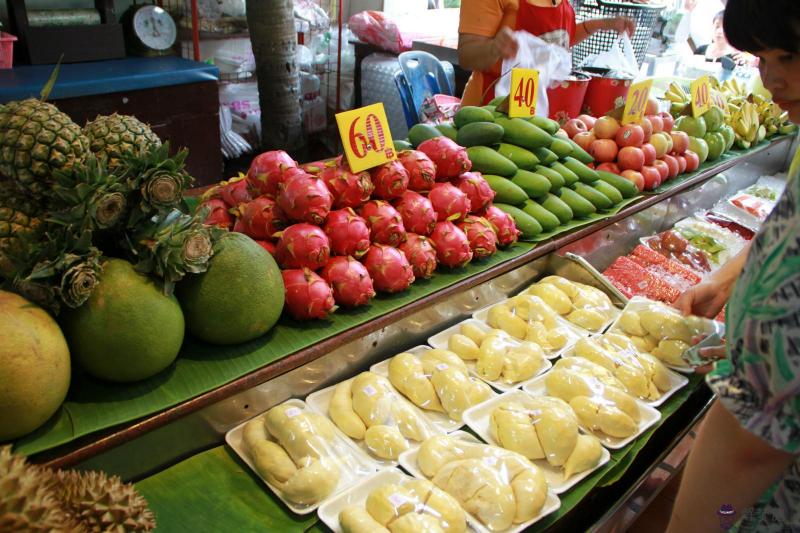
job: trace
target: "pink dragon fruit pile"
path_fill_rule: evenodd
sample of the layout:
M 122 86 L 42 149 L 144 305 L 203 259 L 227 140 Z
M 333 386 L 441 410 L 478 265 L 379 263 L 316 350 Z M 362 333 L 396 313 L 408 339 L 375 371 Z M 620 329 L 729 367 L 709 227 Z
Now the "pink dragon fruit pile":
M 400 151 L 396 160 L 368 171 L 352 172 L 344 156 L 300 165 L 284 151 L 268 151 L 254 158 L 248 173 L 218 184 L 203 195 L 202 207 L 206 209 L 206 223 L 249 235 L 274 256 L 283 271 L 287 312 L 297 320 L 325 319 L 339 307 L 350 308 L 367 305 L 376 294 L 406 291 L 415 280 L 431 278 L 438 267 L 461 268 L 516 242 L 519 234 L 512 218 L 492 205 L 494 193 L 480 173 L 473 171 L 465 149 L 448 139 L 440 138 L 421 143 L 419 150 Z

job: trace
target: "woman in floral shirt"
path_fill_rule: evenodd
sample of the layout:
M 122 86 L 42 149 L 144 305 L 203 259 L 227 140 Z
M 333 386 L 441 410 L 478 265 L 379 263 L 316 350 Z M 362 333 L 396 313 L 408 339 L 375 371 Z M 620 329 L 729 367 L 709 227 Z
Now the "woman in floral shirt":
M 677 304 L 683 311 L 714 317 L 728 298 L 725 348 L 709 348 L 713 356 L 726 355 L 706 378 L 719 399 L 708 413 L 688 460 L 668 532 L 719 531 L 734 526 L 737 530 L 767 532 L 800 531 L 800 213 L 797 206 L 800 199 L 800 151 L 791 166 L 786 190 L 747 252 L 681 297 Z M 724 21 L 725 32 L 734 47 L 759 55 L 763 82 L 794 122 L 800 122 L 800 0 L 728 0 Z

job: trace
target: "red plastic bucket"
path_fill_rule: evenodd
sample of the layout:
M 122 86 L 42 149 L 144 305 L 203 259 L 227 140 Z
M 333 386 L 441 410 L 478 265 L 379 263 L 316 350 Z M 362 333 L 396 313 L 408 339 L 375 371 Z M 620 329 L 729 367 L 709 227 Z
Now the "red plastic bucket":
M 581 114 L 581 106 L 591 79 L 588 75 L 577 73 L 573 73 L 570 79 L 563 81 L 557 86 L 553 88 L 549 88 L 547 92 L 549 107 L 549 117 L 563 125 L 568 120 L 576 117 Z
M 17 40 L 16 36 L 4 32 L 0 32 L 0 69 L 12 68 L 13 64 L 13 43 Z
M 623 105 L 627 96 L 632 80 L 609 77 L 603 77 L 602 75 L 590 72 L 592 76 L 587 89 L 582 108 L 583 112 L 595 117 L 600 117 L 617 107 Z

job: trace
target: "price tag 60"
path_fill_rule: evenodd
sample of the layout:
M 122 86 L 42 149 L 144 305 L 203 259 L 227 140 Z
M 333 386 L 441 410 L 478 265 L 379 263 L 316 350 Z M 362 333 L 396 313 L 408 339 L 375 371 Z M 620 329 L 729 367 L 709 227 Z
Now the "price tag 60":
M 350 167 L 353 172 L 360 172 L 396 159 L 396 154 L 383 104 L 378 103 L 337 114 L 336 119 L 344 151 Z
M 640 123 L 645 112 L 653 80 L 646 80 L 632 85 L 629 90 L 622 118 L 622 124 L 625 125 L 632 123 Z
M 701 116 L 711 108 L 713 103 L 710 96 L 710 85 L 708 76 L 706 74 L 693 82 L 690 87 L 692 111 L 695 118 Z
M 539 75 L 538 69 L 513 68 L 511 74 L 511 92 L 509 100 L 509 106 L 508 115 L 512 118 L 525 118 L 534 116 L 536 111 L 536 103 L 538 91 Z

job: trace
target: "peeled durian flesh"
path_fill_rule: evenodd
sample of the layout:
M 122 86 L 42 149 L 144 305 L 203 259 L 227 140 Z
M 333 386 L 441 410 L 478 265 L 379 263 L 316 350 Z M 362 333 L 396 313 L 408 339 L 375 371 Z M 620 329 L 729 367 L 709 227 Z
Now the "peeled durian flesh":
M 518 339 L 524 339 L 527 332 L 527 322 L 512 312 L 507 305 L 502 304 L 498 304 L 489 309 L 487 320 L 488 324 L 493 328 L 499 329 Z
M 386 484 L 372 491 L 368 496 L 365 503 L 366 511 L 380 524 L 387 527 L 392 522 L 407 513 L 414 513 L 420 502 L 413 492 L 402 486 L 397 484 Z
M 490 398 L 492 394 L 491 388 L 484 382 L 470 376 L 470 381 L 472 385 L 470 393 L 470 405 L 476 405 Z
M 521 454 L 529 459 L 540 459 L 545 457 L 537 435 L 537 431 L 531 419 L 524 406 L 514 402 L 511 402 L 500 406 L 493 411 L 490 417 L 490 431 L 493 438 L 504 448 Z
M 686 363 L 681 356 L 691 347 L 688 344 L 680 340 L 662 340 L 652 352 L 652 355 L 669 364 L 677 366 L 686 366 Z
M 403 515 L 389 524 L 389 529 L 391 533 L 444 533 L 445 530 L 441 527 L 438 518 L 428 514 L 423 514 L 410 512 Z
M 573 311 L 566 316 L 567 320 L 589 331 L 598 331 L 605 325 L 607 318 L 604 314 L 594 309 L 588 308 L 580 308 Z
M 557 313 L 560 315 L 565 315 L 569 313 L 573 310 L 573 306 L 571 300 L 564 292 L 554 285 L 547 283 L 540 283 L 532 286 L 525 292 L 539 297 Z
M 555 286 L 572 300 L 573 300 L 579 295 L 580 289 L 578 285 L 560 276 L 547 276 L 538 281 L 539 284 L 550 284 Z
M 603 400 L 595 397 L 578 396 L 572 399 L 569 403 L 583 424 L 595 431 L 598 430 L 612 437 L 626 438 L 636 433 L 638 427 L 635 421 L 619 408 L 609 404 Z
M 356 413 L 353 408 L 352 401 L 352 380 L 347 380 L 336 385 L 329 406 L 328 413 L 333 421 L 345 434 L 354 439 L 359 440 L 363 440 L 366 427 L 363 421 Z
M 578 434 L 578 427 L 577 422 L 569 412 L 561 409 L 551 407 L 549 408 L 537 409 L 535 414 L 531 417 L 543 451 L 549 464 L 559 467 L 563 465 L 574 448 Z
M 392 404 L 396 401 L 396 397 L 388 387 L 385 379 L 371 372 L 363 372 L 352 379 L 352 401 L 353 409 L 364 422 L 367 427 L 386 424 L 391 414 Z
M 511 483 L 511 487 L 514 494 L 516 505 L 516 511 L 514 517 L 513 522 L 517 524 L 526 522 L 532 519 L 539 514 L 547 498 L 547 483 L 543 475 L 539 469 L 532 465 L 514 477 Z
M 359 505 L 350 505 L 342 510 L 339 515 L 339 522 L 343 533 L 389 533 L 389 530 L 384 527 L 371 516 L 363 506 Z
M 473 395 L 476 393 L 474 385 L 465 371 L 452 367 L 448 367 L 441 370 L 435 370 L 431 377 L 431 381 L 444 408 L 449 417 L 454 420 L 461 421 L 463 412 L 476 403 L 473 399 Z
M 465 446 L 455 438 L 445 435 L 437 435 L 425 440 L 420 447 L 417 456 L 417 464 L 424 475 L 429 478 L 434 476 L 444 464 L 466 457 Z
M 430 491 L 424 501 L 426 513 L 439 517 L 439 524 L 446 533 L 464 533 L 466 530 L 466 517 L 464 512 L 458 502 L 454 497 L 435 486 L 431 484 Z
M 569 479 L 572 475 L 580 473 L 593 468 L 598 464 L 602 456 L 602 447 L 599 440 L 595 437 L 591 435 L 579 434 L 574 448 L 564 465 L 564 480 Z
M 456 354 L 464 360 L 472 360 L 477 359 L 479 347 L 473 340 L 465 335 L 459 334 L 452 334 L 448 340 L 448 349 Z
M 565 346 L 569 340 L 569 337 L 563 327 L 556 327 L 548 331 L 547 340 L 550 346 L 555 350 L 559 350 Z
M 283 448 L 274 442 L 264 439 L 257 441 L 248 443 L 251 458 L 257 472 L 273 485 L 280 487 L 297 472 L 297 467 Z
M 618 323 L 619 326 L 626 334 L 639 337 L 643 337 L 647 332 L 642 325 L 638 314 L 634 311 L 626 310 L 620 316 Z
M 460 333 L 471 339 L 475 344 L 479 346 L 487 334 L 479 327 L 474 324 L 470 323 L 466 323 L 461 325 L 460 329 Z
M 389 380 L 398 390 L 416 405 L 424 409 L 441 412 L 443 409 L 433 385 L 425 373 L 422 361 L 413 355 L 406 353 L 401 353 L 392 358 L 389 363 Z
M 405 403 L 396 399 L 391 405 L 391 414 L 393 419 L 401 434 L 407 438 L 419 442 L 426 440 L 428 433 L 421 418 L 416 411 L 415 411 Z
M 443 369 L 442 364 L 467 371 L 466 365 L 459 355 L 450 350 L 438 349 L 431 349 L 422 353 L 420 360 L 422 361 L 426 374 L 430 375 L 435 369 Z
M 537 344 L 527 342 L 516 347 L 512 347 L 507 350 L 503 358 L 502 380 L 507 383 L 511 384 L 520 382 L 528 379 L 535 375 L 542 365 L 544 360 L 544 353 Z
M 281 491 L 284 497 L 288 500 L 298 504 L 310 505 L 318 502 L 330 495 L 338 485 L 340 472 L 336 462 L 330 457 L 323 457 L 311 460 L 307 465 L 301 468 L 282 486 Z
M 376 425 L 367 429 L 364 435 L 364 440 L 365 444 L 372 454 L 383 459 L 394 460 L 398 458 L 400 454 L 408 448 L 408 443 L 398 429 L 392 426 Z
M 264 421 L 266 429 L 289 455 L 296 464 L 301 458 L 310 457 L 320 457 L 328 455 L 329 443 L 320 433 L 313 421 L 304 410 L 290 404 L 281 404 L 267 411 Z
M 485 339 L 480 348 L 480 352 L 476 367 L 476 372 L 483 378 L 489 381 L 496 381 L 502 373 L 504 358 L 509 346 L 505 340 L 499 337 L 490 336 Z

